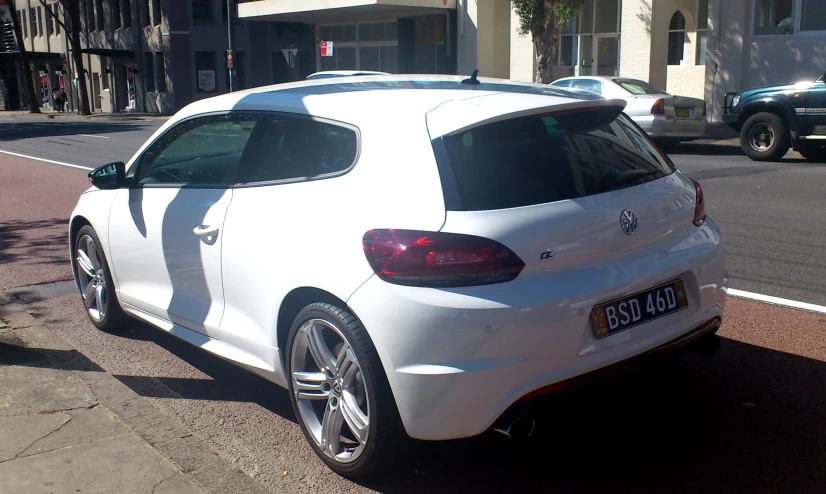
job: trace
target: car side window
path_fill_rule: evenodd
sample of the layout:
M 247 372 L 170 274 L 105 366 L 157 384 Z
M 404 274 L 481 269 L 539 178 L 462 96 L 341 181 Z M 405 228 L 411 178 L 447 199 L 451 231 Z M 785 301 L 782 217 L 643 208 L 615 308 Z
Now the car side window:
M 554 81 L 551 85 L 562 87 L 570 87 L 572 81 L 570 80 L 560 80 L 558 81 Z
M 241 156 L 253 131 L 262 117 L 250 114 L 226 114 L 201 117 L 185 121 L 170 129 L 148 148 L 140 158 L 134 179 L 135 184 L 214 185 L 232 185 Z
M 358 135 L 354 129 L 340 125 L 325 122 L 299 115 L 276 114 L 262 117 L 251 136 L 241 159 L 236 184 L 242 184 L 297 179 L 307 179 L 344 171 L 354 164 L 358 151 Z
M 591 91 L 600 94 L 602 93 L 602 83 L 599 81 L 591 79 L 581 79 L 577 80 L 573 80 L 572 87 L 574 87 Z

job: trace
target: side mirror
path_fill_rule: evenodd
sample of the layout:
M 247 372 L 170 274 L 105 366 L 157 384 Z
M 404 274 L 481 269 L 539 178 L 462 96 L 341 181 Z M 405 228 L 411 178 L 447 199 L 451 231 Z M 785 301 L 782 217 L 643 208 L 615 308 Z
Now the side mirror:
M 125 172 L 125 164 L 122 162 L 114 162 L 98 167 L 89 173 L 90 182 L 96 187 L 103 190 L 117 189 L 124 187 L 126 183 Z

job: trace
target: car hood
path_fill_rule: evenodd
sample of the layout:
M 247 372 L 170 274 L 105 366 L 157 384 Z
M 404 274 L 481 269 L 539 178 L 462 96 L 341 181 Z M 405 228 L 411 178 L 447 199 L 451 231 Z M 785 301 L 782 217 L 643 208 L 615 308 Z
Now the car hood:
M 801 82 L 799 83 L 790 85 L 772 86 L 746 89 L 737 93 L 740 97 L 740 101 L 751 99 L 757 97 L 761 97 L 797 91 L 806 90 L 812 87 L 816 82 Z

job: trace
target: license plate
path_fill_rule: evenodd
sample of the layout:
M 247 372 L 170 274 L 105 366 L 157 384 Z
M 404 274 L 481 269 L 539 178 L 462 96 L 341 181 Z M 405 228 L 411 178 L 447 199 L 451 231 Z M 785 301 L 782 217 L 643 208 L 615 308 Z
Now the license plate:
M 676 116 L 678 117 L 689 118 L 690 116 L 690 108 L 688 107 L 675 107 Z
M 683 281 L 679 279 L 674 281 L 634 294 L 596 306 L 591 311 L 591 316 L 597 340 L 683 309 L 688 307 L 688 300 Z

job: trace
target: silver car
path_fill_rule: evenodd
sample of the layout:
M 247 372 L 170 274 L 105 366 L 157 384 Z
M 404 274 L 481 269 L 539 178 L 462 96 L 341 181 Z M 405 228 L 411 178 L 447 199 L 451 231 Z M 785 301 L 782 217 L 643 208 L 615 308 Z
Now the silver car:
M 706 129 L 706 104 L 702 99 L 672 95 L 644 81 L 628 78 L 614 77 L 581 76 L 564 78 L 553 82 L 552 86 L 589 90 L 609 99 L 620 99 L 626 101 L 625 113 L 635 121 L 647 134 L 661 145 L 669 146 L 681 141 L 695 140 L 703 136 Z

